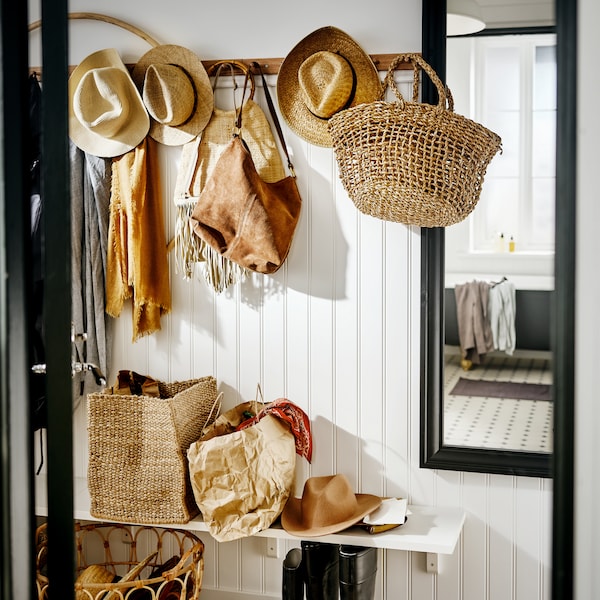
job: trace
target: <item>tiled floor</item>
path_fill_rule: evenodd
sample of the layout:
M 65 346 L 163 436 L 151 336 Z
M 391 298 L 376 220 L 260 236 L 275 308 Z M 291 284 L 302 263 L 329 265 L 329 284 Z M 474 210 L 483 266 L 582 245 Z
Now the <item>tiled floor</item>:
M 549 359 L 542 357 L 511 357 L 503 353 L 487 356 L 483 364 L 466 371 L 461 368 L 458 350 L 453 348 L 446 353 L 444 416 L 444 442 L 449 445 L 535 452 L 551 452 L 553 423 L 553 402 L 540 401 L 454 396 L 449 394 L 460 377 L 465 378 L 552 384 L 552 372 Z

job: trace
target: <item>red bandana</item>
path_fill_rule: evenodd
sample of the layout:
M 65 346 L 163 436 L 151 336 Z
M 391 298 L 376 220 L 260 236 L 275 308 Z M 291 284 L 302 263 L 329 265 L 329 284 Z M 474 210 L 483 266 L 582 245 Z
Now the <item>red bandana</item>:
M 245 420 L 236 429 L 241 430 L 253 425 L 266 415 L 270 414 L 283 420 L 289 424 L 296 441 L 296 453 L 306 458 L 310 463 L 312 456 L 312 441 L 310 425 L 310 420 L 303 410 L 288 400 L 282 398 L 266 405 L 256 416 Z

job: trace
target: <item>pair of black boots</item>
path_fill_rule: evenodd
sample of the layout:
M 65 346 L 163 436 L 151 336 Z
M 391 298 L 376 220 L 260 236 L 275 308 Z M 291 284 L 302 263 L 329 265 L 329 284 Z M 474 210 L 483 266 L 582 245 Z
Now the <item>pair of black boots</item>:
M 301 548 L 294 548 L 289 551 L 283 563 L 282 586 L 282 600 L 304 600 L 306 590 L 306 600 L 373 600 L 377 567 L 377 548 L 331 544 L 309 541 L 301 541 Z

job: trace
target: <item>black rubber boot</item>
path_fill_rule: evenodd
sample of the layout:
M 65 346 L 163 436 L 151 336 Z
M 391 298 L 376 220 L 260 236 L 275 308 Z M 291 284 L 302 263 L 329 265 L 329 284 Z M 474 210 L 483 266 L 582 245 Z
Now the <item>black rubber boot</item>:
M 306 600 L 338 600 L 339 588 L 339 566 L 339 545 L 304 540 L 301 542 L 306 588 Z
M 299 548 L 292 548 L 287 554 L 283 562 L 282 583 L 282 600 L 304 600 L 304 570 L 302 562 L 302 550 Z
M 377 570 L 377 549 L 357 546 L 353 546 L 341 545 L 339 551 L 339 578 L 340 600 L 372 600 L 374 597 L 376 572 Z

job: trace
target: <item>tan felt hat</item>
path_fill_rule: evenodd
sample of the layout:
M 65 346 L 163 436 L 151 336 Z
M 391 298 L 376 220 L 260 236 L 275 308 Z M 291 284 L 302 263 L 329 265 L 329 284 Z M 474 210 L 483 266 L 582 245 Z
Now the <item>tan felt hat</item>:
M 182 145 L 194 139 L 206 126 L 211 117 L 214 106 L 214 94 L 208 75 L 200 58 L 194 53 L 186 48 L 176 45 L 161 45 L 152 49 L 142 56 L 133 69 L 132 77 L 142 94 L 143 100 L 151 118 L 150 136 L 158 142 L 171 146 Z
M 112 157 L 121 155 L 136 147 L 146 136 L 150 127 L 149 117 L 141 97 L 126 67 L 115 49 L 104 49 L 87 56 L 73 71 L 68 81 L 69 111 L 69 134 L 73 142 L 81 149 L 90 154 L 101 157 Z
M 348 480 L 342 473 L 331 476 L 311 477 L 305 483 L 301 499 L 289 497 L 282 512 L 281 521 L 283 528 L 289 533 L 302 537 L 314 537 L 339 532 L 361 521 L 364 517 L 378 508 L 383 501 L 380 497 L 368 494 L 354 494 Z
M 278 74 L 277 87 L 279 107 L 286 123 L 302 138 L 318 146 L 329 147 L 333 145 L 328 129 L 328 119 L 341 110 L 355 105 L 380 99 L 382 87 L 377 70 L 368 54 L 346 33 L 332 26 L 327 26 L 313 32 L 303 39 L 291 50 L 282 63 Z

